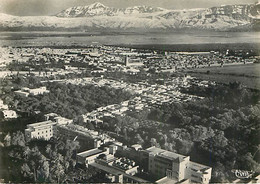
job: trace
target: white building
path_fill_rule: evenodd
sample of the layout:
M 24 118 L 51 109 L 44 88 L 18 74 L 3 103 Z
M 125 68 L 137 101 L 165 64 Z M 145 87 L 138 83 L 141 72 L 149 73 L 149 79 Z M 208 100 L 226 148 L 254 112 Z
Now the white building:
M 6 119 L 13 119 L 18 117 L 16 112 L 12 110 L 4 110 L 2 111 L 3 115 L 3 118 Z
M 44 93 L 49 93 L 49 89 L 48 91 L 45 86 L 42 87 L 33 89 L 27 88 L 22 88 L 21 90 L 15 91 L 15 94 L 25 97 L 28 97 L 30 95 L 34 96 L 39 95 L 46 94 Z
M 143 158 L 148 160 L 148 172 L 154 176 L 159 179 L 156 183 L 199 183 L 208 184 L 211 178 L 212 168 L 207 166 L 196 163 L 191 161 L 189 156 L 185 156 L 169 151 L 154 147 L 151 147 L 143 151 Z
M 56 122 L 49 121 L 45 121 L 43 122 L 35 123 L 27 125 L 27 129 L 25 129 L 25 134 L 26 140 L 36 139 L 40 139 L 49 140 L 52 136 L 53 138 L 54 133 L 54 129 L 53 128 L 56 123 Z
M 59 117 L 55 117 L 54 120 L 57 124 L 62 125 L 67 125 L 73 122 L 73 120 L 65 118 L 64 117 L 58 116 Z
M 8 105 L 4 104 L 3 100 L 0 99 L 0 109 L 5 110 L 9 109 L 8 108 Z
M 29 95 L 29 93 L 25 91 L 19 90 L 17 91 L 14 92 L 14 93 L 23 97 L 28 97 Z
M 46 89 L 46 87 L 39 87 L 41 88 L 32 89 L 29 91 L 30 95 L 33 95 L 34 96 L 46 93 L 49 93 L 49 90 Z
M 44 115 L 45 121 L 52 120 L 53 122 L 55 118 L 58 117 L 59 117 L 59 115 L 55 113 L 49 113 Z

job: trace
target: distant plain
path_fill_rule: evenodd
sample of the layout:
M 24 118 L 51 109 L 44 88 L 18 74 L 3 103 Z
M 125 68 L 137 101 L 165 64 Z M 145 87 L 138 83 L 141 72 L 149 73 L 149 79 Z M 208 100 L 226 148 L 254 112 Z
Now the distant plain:
M 182 31 L 184 32 L 147 33 L 139 32 L 141 33 L 133 32 L 0 32 L 0 46 L 27 47 L 41 47 L 64 48 L 83 48 L 92 45 L 112 45 L 155 50 L 170 51 L 209 51 L 213 50 L 218 51 L 223 51 L 227 49 L 246 50 L 253 50 L 260 53 L 260 32 L 196 32 Z M 249 65 L 225 66 L 223 68 L 215 67 L 196 69 L 192 71 L 191 75 L 206 80 L 211 80 L 222 83 L 226 83 L 238 81 L 246 85 L 251 88 L 260 89 L 260 64 L 253 64 Z
M 208 67 L 189 70 L 186 72 L 192 76 L 199 78 L 203 80 L 215 81 L 221 83 L 227 84 L 231 82 L 239 82 L 250 88 L 260 90 L 260 64 L 258 63 L 259 64 L 253 63 L 255 64 L 237 65 L 228 66 L 220 67 Z
M 189 45 L 232 44 L 249 44 L 253 45 L 260 44 L 260 32 L 194 32 L 185 31 L 181 32 L 170 32 L 155 33 L 133 32 L 0 32 L 0 46 L 73 46 L 102 45 L 117 45 L 140 46 L 144 45 L 152 48 L 154 46 L 158 48 L 162 46 L 170 47 L 176 45 Z

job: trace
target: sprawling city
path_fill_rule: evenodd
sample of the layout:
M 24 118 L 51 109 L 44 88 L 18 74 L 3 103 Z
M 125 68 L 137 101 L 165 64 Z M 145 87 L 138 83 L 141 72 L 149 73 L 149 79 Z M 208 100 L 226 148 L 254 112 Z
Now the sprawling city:
M 99 33 L 95 36 L 84 33 L 56 33 L 46 32 L 42 33 L 34 32 L 20 32 L 11 33 L 3 31 L 0 36 L 0 183 L 146 183 L 169 184 L 178 183 L 182 184 L 195 183 L 260 183 L 260 125 L 260 67 L 259 32 L 251 32 L 258 35 L 256 41 L 233 43 L 222 43 L 214 42 L 214 46 L 199 40 L 197 44 L 163 45 L 162 37 L 152 35 L 151 39 L 159 44 L 137 44 L 133 38 L 133 33 L 119 33 L 113 37 L 119 40 L 117 44 L 107 44 L 98 38 L 105 36 L 108 43 L 111 35 L 106 33 Z M 80 19 L 95 19 L 100 18 L 100 9 L 112 12 L 114 16 L 125 16 L 130 9 L 111 9 L 100 3 L 95 3 L 84 8 L 85 15 L 79 14 L 82 8 L 70 8 L 58 14 L 59 19 L 68 19 L 72 12 L 76 23 Z M 161 9 L 142 8 L 138 9 L 140 14 L 158 16 L 171 10 Z M 260 3 L 247 6 L 233 6 L 237 10 L 242 8 L 243 15 L 253 10 Z M 133 40 L 133 44 L 122 43 L 122 35 L 127 40 Z M 199 11 L 206 19 L 213 18 L 207 14 L 203 14 L 204 9 Z M 234 20 L 238 21 L 238 12 L 232 14 Z M 21 16 L 21 21 L 33 21 L 31 19 Z M 95 40 L 83 41 L 87 37 Z M 176 37 L 176 32 L 168 37 Z M 251 17 L 251 23 L 257 20 Z M 220 40 L 224 33 L 219 33 Z M 225 32 L 226 37 L 231 33 Z M 189 13 L 196 11 L 191 9 Z M 212 39 L 210 37 L 200 39 Z M 248 35 L 243 39 L 249 39 Z M 48 27 L 47 23 L 43 26 Z

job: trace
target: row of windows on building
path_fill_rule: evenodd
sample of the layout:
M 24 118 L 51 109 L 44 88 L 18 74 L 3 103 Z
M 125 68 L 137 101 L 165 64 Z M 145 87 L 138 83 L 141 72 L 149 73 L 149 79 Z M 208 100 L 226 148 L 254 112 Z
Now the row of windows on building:
M 45 136 L 38 136 L 34 138 L 40 139 L 38 138 L 43 138 Z M 45 137 L 45 138 L 48 137 L 47 133 Z M 49 136 L 51 137 L 53 135 L 50 134 Z
M 44 134 L 44 131 L 42 131 L 41 134 Z M 46 133 L 48 133 L 48 130 L 46 130 Z M 38 135 L 40 135 L 40 132 L 38 132 Z M 50 133 L 52 130 L 49 130 Z
M 201 179 L 199 180 L 203 181 L 203 179 L 204 178 L 191 174 L 191 177 Z M 207 178 L 204 179 L 205 181 L 206 179 Z M 192 179 L 192 181 L 193 181 L 193 180 Z

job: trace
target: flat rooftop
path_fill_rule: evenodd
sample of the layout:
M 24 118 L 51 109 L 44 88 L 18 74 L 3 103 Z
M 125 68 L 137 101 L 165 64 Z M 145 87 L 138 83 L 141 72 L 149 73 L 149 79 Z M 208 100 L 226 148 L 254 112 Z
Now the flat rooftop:
M 171 184 L 179 182 L 178 181 L 167 177 L 163 177 L 165 178 L 162 178 L 156 181 L 157 184 Z
M 175 159 L 179 158 L 183 159 L 187 157 L 186 156 L 175 153 L 170 151 L 164 150 L 160 148 L 153 147 L 149 147 L 151 148 L 146 148 L 148 149 L 144 150 L 145 152 L 160 156 L 171 160 L 175 160 Z
M 190 161 L 189 164 L 190 168 L 201 172 L 206 172 L 204 171 L 211 168 L 209 167 L 208 166 L 197 163 Z
M 112 174 L 116 175 L 123 174 L 123 172 L 116 169 L 115 168 L 104 165 L 99 164 L 95 162 L 88 165 L 92 165 L 90 166 L 94 167 L 98 169 L 106 172 Z
M 94 167 L 108 173 L 115 175 L 123 174 L 123 176 L 130 179 L 135 181 L 139 183 L 148 183 L 148 181 L 138 177 L 129 175 L 130 174 L 126 174 L 125 172 L 118 170 L 117 169 L 107 165 L 103 165 L 93 162 L 95 163 L 88 164 L 91 165 L 93 167 Z
M 157 155 L 164 157 L 165 158 L 167 158 L 173 160 L 179 158 L 183 159 L 187 157 L 173 152 L 167 151 L 164 152 L 162 152 Z
M 94 149 L 93 149 L 79 153 L 76 155 L 83 157 L 87 157 L 98 154 L 104 152 L 101 150 L 96 148 Z
M 36 123 L 30 124 L 27 125 L 28 128 L 32 127 L 33 128 L 38 128 L 46 126 L 48 126 L 56 124 L 56 123 L 49 120 L 50 121 L 45 121 Z
M 49 113 L 47 114 L 43 115 L 45 116 L 58 116 L 58 114 L 54 113 Z
M 149 147 L 151 148 L 147 148 L 146 150 L 143 150 L 148 153 L 158 154 L 165 151 L 165 150 L 155 147 Z

